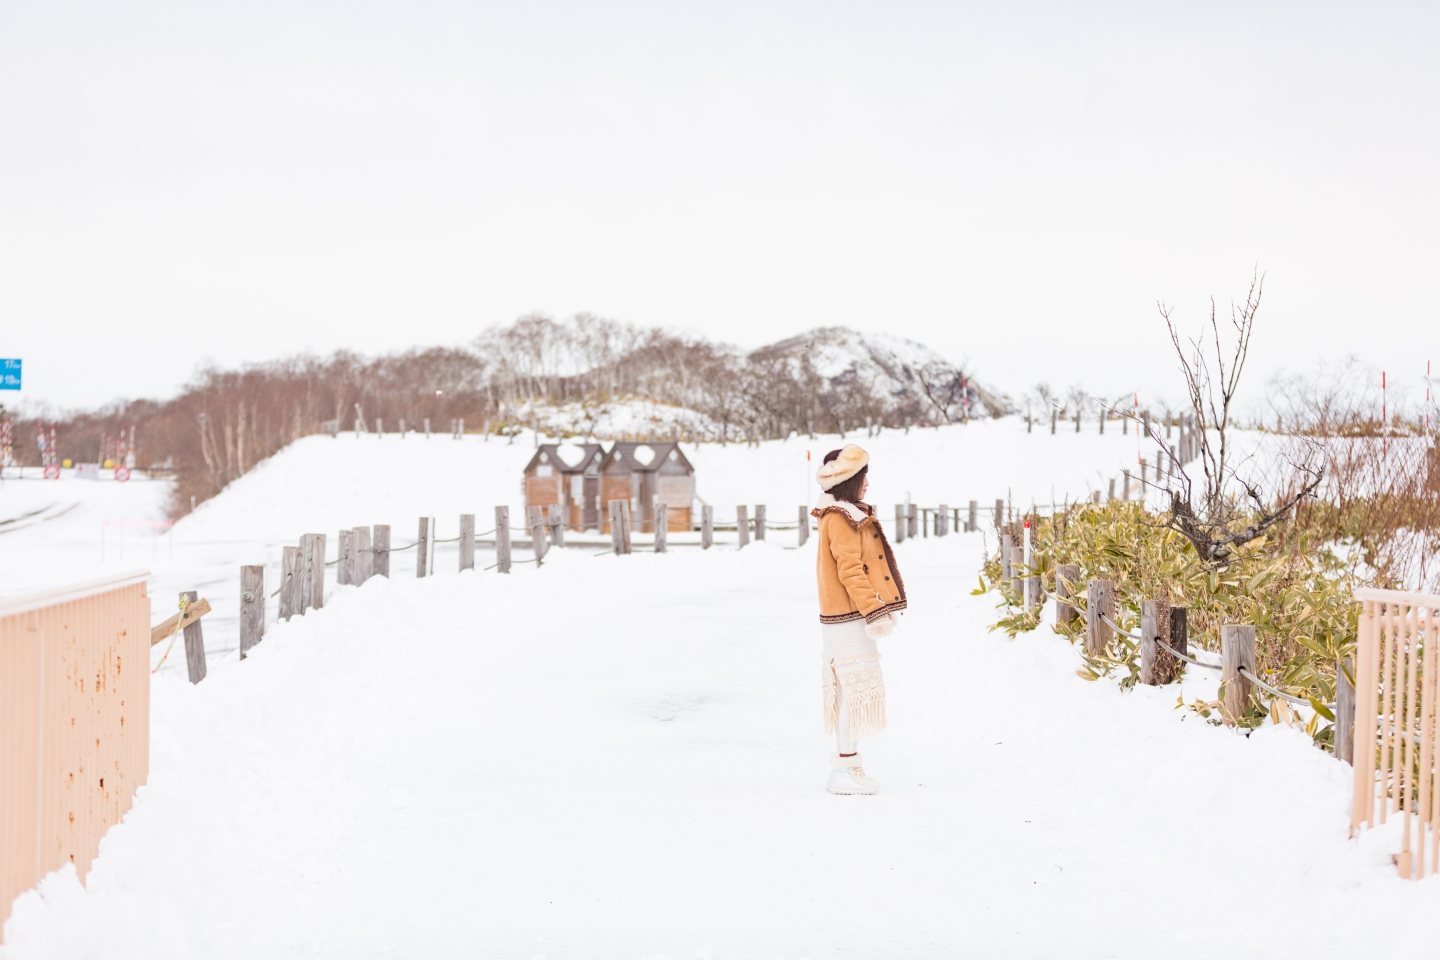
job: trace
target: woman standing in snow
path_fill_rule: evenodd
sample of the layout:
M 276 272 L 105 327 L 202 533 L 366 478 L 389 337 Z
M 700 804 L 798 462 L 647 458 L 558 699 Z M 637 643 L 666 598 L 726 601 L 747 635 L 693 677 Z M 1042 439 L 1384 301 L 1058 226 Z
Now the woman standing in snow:
M 872 794 L 878 791 L 878 781 L 866 775 L 856 741 L 885 730 L 885 690 L 875 641 L 890 634 L 907 605 L 905 590 L 890 547 L 872 507 L 862 501 L 868 485 L 868 453 L 852 444 L 826 454 L 817 477 L 823 492 L 812 514 L 818 519 L 817 574 L 822 634 L 822 691 L 825 731 L 837 734 L 827 790 L 837 794 Z

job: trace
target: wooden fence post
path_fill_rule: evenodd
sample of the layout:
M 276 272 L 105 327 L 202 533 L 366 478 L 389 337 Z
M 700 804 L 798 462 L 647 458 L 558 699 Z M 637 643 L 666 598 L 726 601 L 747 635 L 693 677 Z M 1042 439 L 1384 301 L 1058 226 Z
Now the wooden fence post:
M 1074 596 L 1073 590 L 1079 585 L 1080 569 L 1079 564 L 1059 564 L 1056 568 L 1056 594 L 1058 598 L 1056 608 L 1056 624 L 1069 624 L 1078 619 L 1079 611 L 1073 604 L 1062 602 Z
M 1353 658 L 1342 658 L 1337 666 L 1335 723 L 1334 724 L 1334 749 L 1336 758 L 1354 765 L 1354 741 L 1356 694 L 1353 678 Z
M 416 577 L 421 578 L 427 576 L 428 551 L 430 536 L 430 526 L 428 517 L 420 517 L 418 523 L 416 548 Z
M 282 550 L 282 556 L 278 619 L 287 620 L 299 612 L 299 595 L 303 580 L 303 564 L 300 547 L 284 546 Z
M 1108 491 L 1107 502 L 1116 500 L 1115 493 L 1116 480 L 1113 477 L 1109 479 L 1108 486 Z
M 713 544 L 713 505 L 702 505 L 701 512 L 701 543 L 702 549 L 709 549 Z
M 978 502 L 974 500 L 970 500 L 968 505 L 966 525 L 965 528 L 966 532 L 975 532 L 978 528 Z
M 748 507 L 744 505 L 736 506 L 738 542 L 738 547 L 742 548 L 750 542 L 750 532 L 748 516 Z
M 662 501 L 657 501 L 654 508 L 655 515 L 654 528 L 654 549 L 657 554 L 667 552 L 668 514 L 668 505 Z
M 1031 567 L 1034 572 L 1027 577 L 1028 610 L 1040 611 L 1045 601 L 1045 595 L 1042 576 L 1037 572 L 1042 568 L 1041 556 L 1035 552 L 1032 545 Z
M 1051 435 L 1055 435 L 1057 432 L 1058 416 L 1058 411 L 1052 407 Z
M 511 550 L 508 506 L 496 506 L 495 511 L 495 540 L 498 572 L 508 574 L 511 567 Z
M 608 501 L 609 517 L 611 529 L 612 547 L 614 554 L 618 556 L 624 554 L 624 539 L 620 508 L 621 500 L 612 500 Z
M 895 539 L 897 544 L 904 541 L 908 527 L 908 522 L 904 504 L 895 504 Z
M 632 521 L 631 505 L 629 500 L 620 500 L 620 506 L 623 552 L 628 555 L 632 552 L 632 534 L 633 530 Z
M 430 418 L 424 418 L 423 423 L 424 433 L 427 439 L 429 439 L 431 435 Z
M 244 659 L 252 647 L 259 643 L 264 636 L 265 612 L 264 565 L 248 565 L 241 568 L 240 585 L 240 659 Z M 197 632 L 197 640 L 200 644 L 201 678 L 204 674 L 203 661 L 203 642 Z M 190 639 L 188 633 L 186 637 L 188 667 Z M 192 672 L 192 682 L 199 682 L 194 677 Z
M 564 547 L 564 536 L 565 532 L 564 509 L 560 503 L 548 505 L 548 523 L 550 531 L 550 542 L 552 546 Z
M 1002 529 L 1005 519 L 1004 499 L 997 499 L 994 501 L 993 514 L 994 524 L 998 532 Z
M 475 523 L 473 514 L 461 514 L 459 520 L 460 529 L 459 538 L 459 564 L 458 569 L 462 571 L 474 569 L 475 539 Z
M 189 681 L 193 684 L 197 684 L 205 678 L 207 672 L 201 619 L 197 619 L 183 627 Z M 257 600 L 260 605 L 260 619 L 263 635 L 264 606 L 265 598 L 263 582 L 263 567 L 261 567 L 261 583 Z M 186 591 L 180 595 L 192 604 L 198 601 L 198 593 L 194 591 Z
M 314 550 L 312 534 L 303 534 L 300 539 L 299 544 L 301 555 L 301 581 L 297 595 L 299 606 L 298 611 L 303 614 L 313 606 L 313 556 Z
M 354 530 L 340 530 L 338 538 L 337 584 L 346 585 L 353 583 L 355 571 L 354 557 Z
M 1144 600 L 1142 604 L 1141 633 L 1141 665 L 1140 682 L 1149 685 L 1164 685 L 1174 681 L 1179 661 L 1159 644 L 1169 645 L 1172 620 L 1170 604 L 1167 600 Z
M 371 543 L 370 527 L 355 527 L 354 534 L 354 551 L 356 573 L 354 583 L 363 585 L 373 574 L 373 553 Z
M 935 519 L 935 535 L 942 538 L 948 534 L 949 509 L 946 503 L 939 504 L 937 513 Z
M 1019 537 L 1012 533 L 1010 537 L 1011 551 L 1011 591 L 1018 597 L 1023 609 L 1026 603 L 1025 578 L 1022 572 L 1024 567 L 1023 544 Z
M 1224 624 L 1221 630 L 1222 652 L 1222 681 L 1224 692 L 1222 711 L 1227 721 L 1232 725 L 1247 714 L 1250 704 L 1251 682 L 1238 672 L 1243 668 L 1253 675 L 1256 669 L 1256 634 L 1254 626 L 1242 624 Z
M 373 574 L 388 578 L 390 574 L 390 549 L 391 543 L 390 526 L 378 524 L 373 526 Z
M 542 566 L 548 544 L 543 513 L 540 506 L 533 505 L 526 508 L 527 526 L 531 536 L 533 554 L 538 566 Z
M 1114 635 L 1112 627 L 1101 619 L 1102 614 L 1113 621 L 1116 613 L 1116 590 L 1114 581 L 1094 579 L 1089 581 L 1087 592 L 1087 619 L 1086 650 L 1092 655 L 1102 654 L 1107 650 Z
M 918 506 L 914 502 L 907 505 L 907 519 L 908 525 L 907 536 L 914 539 L 918 534 Z
M 807 543 L 810 523 L 810 516 L 809 511 L 806 506 L 800 505 L 798 512 L 797 541 L 797 546 L 802 547 Z
M 1172 607 L 1170 611 L 1170 636 L 1169 643 L 1171 648 L 1179 653 L 1188 655 L 1188 609 L 1184 607 Z M 1181 666 L 1177 663 L 1177 669 Z
M 766 539 L 766 505 L 762 504 L 755 505 L 754 529 L 754 539 L 757 541 L 762 541 Z
M 1122 471 L 1123 475 L 1123 500 L 1127 502 L 1130 500 L 1131 490 L 1131 472 L 1127 469 Z
M 327 536 L 321 532 L 302 536 L 302 545 L 308 544 L 308 551 L 306 555 L 306 564 L 308 593 L 306 601 L 307 606 L 319 609 L 323 607 L 323 597 L 326 563 L 325 559 Z

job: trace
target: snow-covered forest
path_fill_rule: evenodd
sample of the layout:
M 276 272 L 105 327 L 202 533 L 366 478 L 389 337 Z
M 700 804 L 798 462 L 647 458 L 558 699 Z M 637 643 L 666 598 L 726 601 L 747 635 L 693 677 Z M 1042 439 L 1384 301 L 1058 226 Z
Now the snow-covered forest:
M 134 427 L 139 466 L 163 465 L 178 474 L 176 513 L 208 498 L 291 441 L 330 429 L 382 431 L 419 430 L 427 418 L 435 432 L 450 432 L 452 420 L 464 419 L 466 431 L 504 432 L 525 427 L 566 435 L 657 437 L 726 443 L 870 428 L 935 425 L 1000 415 L 1011 410 L 1010 398 L 977 382 L 964 367 L 915 342 L 881 334 L 863 334 L 843 328 L 821 328 L 750 351 L 680 334 L 581 315 L 562 322 L 534 315 L 491 329 L 467 346 L 421 349 L 369 358 L 342 351 L 327 358 L 302 356 L 230 369 L 214 367 L 201 371 L 179 396 L 165 401 L 118 402 L 99 411 L 19 417 L 15 424 L 17 461 L 37 464 L 35 445 L 27 441 L 42 424 L 57 424 L 59 457 L 97 461 L 104 439 Z

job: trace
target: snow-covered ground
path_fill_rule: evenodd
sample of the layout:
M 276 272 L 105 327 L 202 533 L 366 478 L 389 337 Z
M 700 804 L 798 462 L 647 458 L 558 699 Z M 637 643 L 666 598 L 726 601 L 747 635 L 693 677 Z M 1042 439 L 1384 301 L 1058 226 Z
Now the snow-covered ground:
M 897 547 L 913 608 L 883 648 L 891 729 L 861 747 L 883 790 L 877 797 L 833 797 L 823 791 L 830 742 L 821 734 L 813 555 L 784 532 L 767 544 L 617 557 L 567 549 L 541 567 L 416 578 L 403 560 L 392 578 L 333 589 L 326 608 L 274 627 L 247 661 L 218 656 L 198 687 L 168 668 L 153 678 L 152 772 L 130 815 L 108 834 L 85 889 L 64 870 L 16 901 L 2 957 L 860 957 L 1435 956 L 1428 918 L 1440 903 L 1440 881 L 1400 882 L 1389 860 L 1396 839 L 1384 829 L 1348 840 L 1349 770 L 1288 728 L 1266 727 L 1247 739 L 1175 708 L 1177 686 L 1121 694 L 1112 683 L 1083 683 L 1073 648 L 1045 630 L 1013 640 L 986 631 L 994 599 L 970 596 L 983 534 L 914 540 Z M 422 510 L 442 517 L 518 500 L 518 472 L 529 446 L 430 440 L 402 468 L 383 458 L 361 473 L 346 452 L 380 440 L 306 440 L 239 482 L 178 526 L 170 584 L 180 583 L 182 555 L 217 576 L 306 531 L 390 520 L 400 534 Z M 1001 424 L 873 439 L 876 502 L 993 499 L 1012 487 L 1018 500 L 1079 493 L 1133 459 L 1134 439 L 1052 437 Z M 715 503 L 797 503 L 805 444 L 791 443 L 699 451 L 700 493 Z M 7 577 L 18 568 L 8 539 L 50 563 L 82 547 L 79 525 L 68 547 L 44 543 L 68 528 L 66 518 L 0 538 Z M 1214 695 L 1210 677 L 1186 680 L 1186 697 Z M 94 496 L 87 524 L 119 508 Z
M 521 471 L 534 452 L 535 437 L 528 433 L 515 438 L 387 436 L 343 434 L 302 439 L 244 476 L 170 528 L 147 525 L 163 521 L 171 484 L 137 477 L 124 485 L 109 479 L 43 481 L 34 470 L 0 483 L 0 596 L 123 569 L 148 568 L 156 622 L 174 613 L 179 591 L 198 590 L 216 609 L 204 622 L 209 657 L 233 656 L 238 646 L 239 567 L 248 564 L 269 564 L 268 583 L 278 583 L 281 548 L 309 532 L 326 532 L 330 558 L 336 557 L 338 529 L 387 522 L 397 548 L 415 541 L 419 516 L 436 516 L 438 538 L 456 537 L 461 513 L 474 513 L 478 531 L 493 528 L 494 506 L 509 505 L 512 525 L 523 524 Z M 888 431 L 866 440 L 863 430 L 848 435 L 873 453 L 871 498 L 887 518 L 907 495 L 920 504 L 962 506 L 975 498 L 986 511 L 996 498 L 1012 496 L 1018 506 L 1105 488 L 1108 479 L 1135 462 L 1137 439 L 1111 424 L 1107 434 L 1036 431 L 1027 435 L 1023 421 L 1007 420 L 925 430 Z M 811 478 L 823 454 L 846 441 L 834 435 L 757 444 L 684 446 L 696 468 L 698 497 L 715 507 L 716 523 L 733 522 L 736 504 L 767 504 L 771 524 L 794 524 L 799 505 L 812 503 L 818 489 Z M 438 544 L 435 565 L 443 575 L 457 571 L 457 545 Z M 393 554 L 392 571 L 396 577 L 414 576 L 414 551 Z M 670 536 L 677 549 L 699 537 Z M 793 532 L 776 531 L 773 536 L 793 545 Z M 163 670 L 185 668 L 172 657 Z M 593 532 L 574 541 L 601 542 Z M 494 562 L 482 549 L 478 566 Z

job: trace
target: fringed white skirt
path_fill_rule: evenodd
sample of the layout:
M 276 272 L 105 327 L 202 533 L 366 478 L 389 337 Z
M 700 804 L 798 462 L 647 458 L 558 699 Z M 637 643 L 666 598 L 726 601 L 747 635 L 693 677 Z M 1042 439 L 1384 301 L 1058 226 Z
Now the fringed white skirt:
M 842 692 L 849 723 L 848 730 L 851 740 L 859 740 L 881 732 L 886 728 L 885 689 L 876 642 L 867 636 L 863 619 L 838 623 L 822 623 L 822 700 L 825 734 L 833 733 L 838 723 Z

